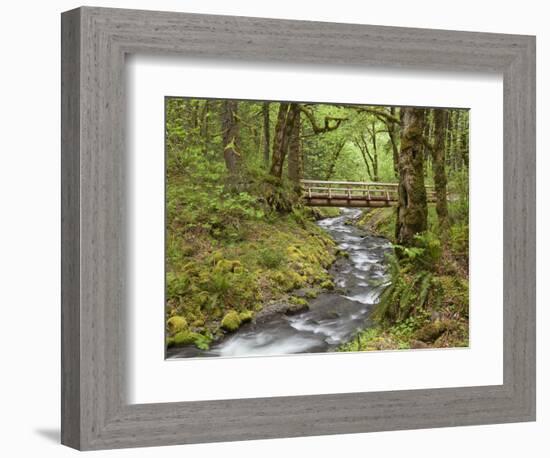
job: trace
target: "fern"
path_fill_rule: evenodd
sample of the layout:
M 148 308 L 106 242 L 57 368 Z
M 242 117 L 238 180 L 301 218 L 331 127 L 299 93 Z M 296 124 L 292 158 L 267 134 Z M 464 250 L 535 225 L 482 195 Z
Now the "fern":
M 402 266 L 396 256 L 390 256 L 389 261 L 389 275 L 390 281 L 381 294 L 379 302 L 375 307 L 372 314 L 372 318 L 380 323 L 389 324 L 394 324 L 407 319 L 415 311 L 422 309 L 427 302 L 428 297 L 433 284 L 433 275 L 430 271 L 424 270 L 418 270 L 411 274 L 409 270 L 414 270 L 410 260 L 408 262 L 402 261 Z M 413 260 L 419 251 L 414 251 Z

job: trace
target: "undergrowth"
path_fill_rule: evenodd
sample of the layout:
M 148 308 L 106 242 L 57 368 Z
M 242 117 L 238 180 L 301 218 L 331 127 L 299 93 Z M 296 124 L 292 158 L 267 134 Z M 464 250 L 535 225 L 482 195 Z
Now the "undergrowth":
M 239 177 L 237 186 L 227 186 L 222 179 L 224 173 L 223 164 L 196 159 L 191 153 L 177 156 L 179 163 L 169 165 L 167 188 L 166 292 L 167 346 L 193 344 L 205 350 L 213 340 L 235 330 L 248 321 L 267 304 L 274 300 L 288 301 L 291 305 L 298 300 L 291 295 L 294 290 L 304 288 L 313 291 L 332 285 L 328 269 L 336 257 L 336 249 L 331 238 L 314 224 L 313 211 L 299 207 L 295 191 L 285 181 L 279 182 L 259 171 L 248 171 Z M 176 316 L 181 327 L 176 330 L 167 324 Z
M 428 231 L 415 237 L 414 247 L 406 247 L 394 244 L 394 252 L 387 258 L 387 276 L 383 290 L 371 314 L 371 324 L 368 329 L 358 332 L 353 340 L 341 346 L 339 351 L 385 350 L 411 348 L 442 347 L 461 347 L 469 345 L 468 239 L 468 225 L 464 223 L 464 208 L 450 208 L 451 226 L 448 239 L 444 242 L 437 236 L 437 220 L 434 208 L 429 208 Z M 395 219 L 394 208 L 367 210 L 356 223 L 370 232 L 393 240 Z

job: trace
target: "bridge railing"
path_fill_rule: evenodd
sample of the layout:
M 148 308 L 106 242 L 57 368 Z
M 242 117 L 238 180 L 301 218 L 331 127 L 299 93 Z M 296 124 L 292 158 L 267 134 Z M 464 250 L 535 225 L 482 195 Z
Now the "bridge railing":
M 302 187 L 305 197 L 311 199 L 317 198 L 354 200 L 358 199 L 370 201 L 371 200 L 382 200 L 396 202 L 398 199 L 398 183 L 370 182 L 327 181 L 319 180 L 301 180 Z M 432 200 L 436 197 L 432 186 L 428 185 L 426 188 L 428 200 Z

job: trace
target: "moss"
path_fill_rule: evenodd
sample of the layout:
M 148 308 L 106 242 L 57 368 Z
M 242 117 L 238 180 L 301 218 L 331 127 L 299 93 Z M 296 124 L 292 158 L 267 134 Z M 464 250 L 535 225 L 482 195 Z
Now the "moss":
M 284 253 L 279 250 L 277 250 L 270 248 L 264 248 L 258 252 L 258 261 L 261 266 L 270 269 L 275 269 L 281 266 L 285 259 Z
M 438 284 L 441 288 L 441 295 L 445 302 L 452 310 L 465 316 L 468 316 L 469 292 L 468 283 L 467 279 L 461 278 L 457 276 L 450 276 L 446 275 L 437 277 Z
M 202 350 L 208 350 L 210 346 L 210 343 L 211 339 L 203 335 L 197 333 L 194 343 L 196 347 Z
M 248 310 L 244 311 L 239 313 L 239 318 L 241 322 L 242 323 L 246 323 L 252 321 L 254 314 L 252 311 Z
M 314 219 L 318 220 L 326 218 L 338 217 L 341 213 L 340 209 L 336 207 L 307 207 L 307 211 Z
M 335 286 L 333 282 L 330 280 L 326 280 L 322 282 L 321 281 L 320 287 L 324 289 L 331 290 L 333 290 Z
M 208 350 L 211 339 L 207 336 L 194 332 L 189 331 L 181 331 L 173 336 L 172 338 L 167 339 L 167 346 L 173 346 L 194 345 L 198 348 L 204 350 Z
M 305 291 L 305 297 L 311 299 L 315 298 L 318 296 L 319 292 L 317 289 L 313 289 L 313 288 Z
M 395 239 L 395 223 L 396 217 L 394 208 L 372 208 L 364 211 L 360 218 L 354 223 L 359 227 L 366 230 L 371 233 L 378 236 L 384 237 L 392 241 Z
M 227 331 L 232 332 L 236 331 L 240 327 L 241 323 L 241 319 L 239 315 L 236 311 L 229 311 L 223 318 L 221 322 L 221 327 Z
M 176 248 L 183 245 L 197 247 L 193 251 L 187 250 L 184 257 L 172 252 L 168 254 L 166 319 L 174 315 L 183 317 L 188 324 L 186 330 L 204 334 L 209 332 L 215 335 L 230 330 L 220 324 L 229 310 L 244 312 L 249 311 L 258 312 L 264 308 L 264 304 L 279 300 L 286 300 L 288 294 L 297 289 L 313 289 L 318 291 L 320 284 L 330 279 L 327 269 L 335 259 L 336 246 L 330 237 L 309 219 L 278 215 L 274 219 L 265 218 L 251 222 L 244 219 L 238 220 L 242 240 L 228 242 L 217 240 L 206 230 L 188 227 L 172 226 L 170 246 Z
M 291 269 L 286 269 L 281 271 L 276 271 L 270 274 L 270 279 L 281 291 L 286 292 L 291 291 L 300 288 L 306 284 L 305 278 L 295 271 Z
M 209 293 L 206 291 L 202 291 L 198 293 L 195 296 L 197 304 L 201 307 L 202 307 L 209 303 L 211 298 L 210 297 Z
M 294 246 L 288 246 L 286 252 L 287 250 L 287 258 L 291 261 L 300 261 L 304 259 L 304 255 L 300 249 Z
M 349 258 L 350 255 L 348 251 L 341 249 L 337 249 L 336 251 L 336 255 L 341 257 L 348 258 Z
M 308 301 L 303 298 L 294 296 L 292 296 L 289 298 L 289 302 L 292 304 L 302 306 L 306 306 Z
M 215 265 L 220 261 L 224 259 L 224 255 L 222 250 L 217 250 L 213 252 L 211 256 L 211 259 L 214 265 Z
M 174 345 L 182 345 L 193 344 L 197 338 L 198 334 L 193 332 L 187 331 L 180 331 L 173 336 L 173 341 Z
M 185 330 L 188 328 L 188 324 L 185 318 L 181 316 L 171 316 L 167 321 L 167 325 L 169 333 L 172 335 Z
M 240 261 L 234 260 L 230 260 L 222 259 L 217 262 L 215 267 L 215 271 L 228 272 L 235 272 L 236 269 L 241 268 L 242 268 L 242 265 Z
M 373 327 L 360 332 L 351 340 L 349 342 L 338 347 L 337 351 L 353 352 L 360 351 L 373 351 L 397 349 L 403 347 L 403 342 L 391 335 L 385 332 L 379 327 Z

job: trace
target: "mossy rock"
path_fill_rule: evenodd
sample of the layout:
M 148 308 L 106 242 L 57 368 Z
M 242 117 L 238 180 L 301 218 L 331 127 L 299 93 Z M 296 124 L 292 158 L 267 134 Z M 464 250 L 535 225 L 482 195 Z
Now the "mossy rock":
M 456 322 L 449 320 L 437 320 L 437 321 L 429 323 L 420 328 L 415 334 L 415 339 L 428 343 L 432 343 L 441 337 L 444 333 L 452 331 L 456 329 L 458 325 Z
M 256 312 L 261 311 L 264 307 L 262 303 L 258 302 L 259 303 L 255 303 L 253 307 Z
M 349 252 L 342 249 L 337 249 L 336 252 L 336 256 L 344 257 L 345 258 L 349 258 L 350 255 Z
M 319 289 L 315 287 L 307 287 L 309 288 L 304 288 L 294 291 L 293 292 L 293 296 L 301 298 L 311 299 L 316 298 L 319 294 Z
M 173 337 L 173 341 L 174 345 L 184 345 L 193 344 L 199 335 L 200 334 L 196 333 L 185 330 L 186 331 L 181 331 L 174 335 Z
M 287 290 L 300 288 L 304 286 L 305 286 L 305 278 L 294 270 L 288 270 L 286 275 L 288 288 Z
M 307 304 L 307 300 L 303 299 L 305 298 L 295 296 L 291 296 L 288 301 L 292 304 L 302 306 L 306 306 Z
M 329 290 L 333 290 L 335 287 L 334 282 L 333 284 L 332 280 L 324 280 L 320 285 L 321 288 Z
M 273 272 L 270 276 L 271 280 L 283 291 L 285 292 L 300 288 L 305 286 L 306 282 L 305 277 L 291 269 L 286 269 L 282 271 L 277 271 Z
M 223 318 L 221 322 L 221 327 L 227 331 L 232 332 L 236 331 L 240 327 L 241 323 L 241 319 L 239 315 L 236 311 L 229 311 Z
M 242 312 L 241 313 L 240 311 L 239 316 L 241 323 L 246 323 L 252 321 L 254 314 L 252 311 L 248 310 Z
M 198 349 L 207 350 L 209 347 L 210 340 L 207 336 L 194 332 L 186 331 L 182 331 L 174 335 L 172 339 L 167 342 L 169 346 L 195 345 Z
M 182 331 L 187 330 L 188 326 L 188 324 L 185 318 L 181 316 L 171 316 L 167 321 L 167 324 L 169 332 L 172 335 Z

